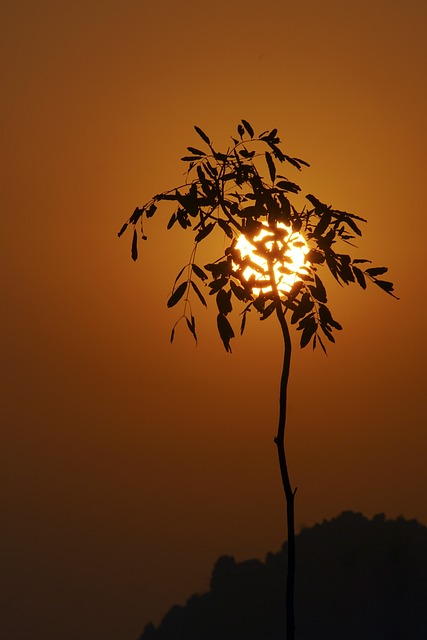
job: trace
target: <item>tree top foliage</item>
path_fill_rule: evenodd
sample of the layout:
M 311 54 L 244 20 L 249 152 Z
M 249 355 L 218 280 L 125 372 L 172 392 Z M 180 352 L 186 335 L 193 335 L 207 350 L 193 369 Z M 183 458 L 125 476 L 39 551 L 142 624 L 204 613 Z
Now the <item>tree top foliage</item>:
M 226 350 L 231 352 L 230 340 L 235 336 L 229 317 L 235 305 L 241 308 L 240 333 L 244 331 L 247 314 L 253 310 L 265 321 L 275 310 L 287 315 L 300 333 L 300 347 L 319 345 L 326 352 L 324 339 L 335 343 L 334 331 L 342 328 L 329 311 L 326 290 L 320 276 L 321 271 L 327 269 L 340 285 L 356 284 L 365 290 L 368 281 L 395 298 L 392 282 L 379 278 L 389 270 L 385 267 L 374 267 L 369 259 L 349 256 L 348 247 L 355 248 L 354 240 L 362 236 L 361 226 L 366 220 L 354 214 L 335 209 L 308 193 L 302 208 L 295 206 L 295 197 L 302 189 L 285 175 L 289 168 L 300 170 L 309 164 L 301 159 L 284 154 L 276 128 L 257 135 L 248 121 L 242 120 L 226 151 L 218 151 L 206 133 L 195 125 L 200 141 L 197 147 L 189 146 L 182 160 L 187 165 L 184 183 L 154 196 L 141 207 L 137 207 L 118 232 L 120 237 L 130 225 L 133 229 L 131 249 L 132 260 L 138 259 L 138 239 L 147 240 L 143 226 L 165 200 L 173 202 L 174 210 L 167 224 L 167 229 L 178 228 L 192 232 L 193 245 L 189 261 L 177 274 L 167 304 L 168 308 L 183 303 L 183 313 L 174 324 L 171 334 L 172 343 L 177 324 L 183 320 L 197 343 L 196 321 L 193 312 L 193 299 L 207 307 L 207 294 L 216 298 L 218 331 Z M 214 231 L 220 231 L 229 244 L 222 255 L 202 268 L 196 263 L 197 247 Z M 304 245 L 304 262 L 296 274 L 292 269 L 290 250 Z M 253 254 L 247 256 L 237 245 L 242 233 L 253 248 Z M 285 289 L 278 286 L 278 279 L 291 277 L 291 283 Z

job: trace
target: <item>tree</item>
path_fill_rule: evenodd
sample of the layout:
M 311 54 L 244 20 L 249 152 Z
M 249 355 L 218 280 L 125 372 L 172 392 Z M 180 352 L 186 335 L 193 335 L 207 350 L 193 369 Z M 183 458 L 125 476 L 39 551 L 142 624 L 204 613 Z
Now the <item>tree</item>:
M 141 207 L 137 207 L 118 233 L 120 237 L 130 225 L 133 229 L 131 252 L 134 261 L 138 256 L 139 227 L 142 240 L 146 240 L 144 225 L 157 211 L 159 205 L 166 201 L 172 201 L 174 210 L 167 224 L 168 231 L 176 225 L 192 231 L 193 245 L 189 261 L 178 273 L 167 306 L 171 308 L 181 302 L 184 310 L 172 328 L 171 339 L 173 343 L 177 325 L 183 320 L 197 343 L 196 323 L 191 298 L 198 299 L 202 305 L 207 306 L 206 298 L 200 289 L 203 284 L 216 299 L 218 331 L 226 352 L 231 352 L 231 340 L 236 336 L 229 320 L 235 306 L 241 306 L 240 333 L 244 332 L 248 313 L 254 310 L 263 321 L 275 315 L 280 325 L 284 347 L 283 367 L 280 384 L 278 429 L 275 438 L 281 477 L 287 508 L 288 561 L 286 599 L 286 618 L 287 640 L 295 640 L 294 608 L 295 544 L 294 511 L 295 493 L 288 472 L 285 441 L 287 394 L 292 345 L 289 325 L 293 325 L 300 334 L 300 347 L 319 347 L 326 353 L 325 340 L 335 342 L 334 332 L 343 329 L 329 310 L 327 292 L 319 274 L 322 269 L 329 271 L 340 285 L 356 284 L 365 289 L 369 281 L 393 297 L 393 283 L 379 278 L 387 272 L 387 268 L 371 266 L 371 260 L 350 257 L 341 247 L 354 247 L 353 241 L 362 235 L 359 224 L 367 221 L 356 215 L 335 209 L 310 194 L 304 197 L 308 204 L 294 206 L 301 187 L 277 170 L 300 170 L 309 163 L 283 153 L 276 128 L 256 136 L 252 127 L 246 120 L 242 120 L 229 148 L 224 152 L 217 151 L 207 134 L 195 125 L 195 129 L 202 142 L 201 147 L 187 146 L 188 154 L 181 159 L 188 166 L 183 184 L 156 195 Z M 196 262 L 197 247 L 215 230 L 224 234 L 228 242 L 224 254 L 202 268 Z

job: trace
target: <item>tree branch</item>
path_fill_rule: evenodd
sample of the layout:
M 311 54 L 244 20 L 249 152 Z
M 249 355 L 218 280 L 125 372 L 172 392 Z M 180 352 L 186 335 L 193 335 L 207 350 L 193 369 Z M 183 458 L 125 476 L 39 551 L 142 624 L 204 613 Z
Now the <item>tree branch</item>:
M 284 352 L 283 365 L 280 386 L 280 408 L 277 434 L 274 440 L 277 448 L 281 478 L 286 500 L 287 516 L 288 560 L 286 594 L 286 640 L 294 640 L 295 632 L 294 603 L 295 565 L 295 530 L 294 501 L 296 490 L 292 489 L 287 465 L 285 443 L 285 437 L 287 406 L 287 391 L 290 369 L 292 347 L 289 329 L 284 314 L 280 297 L 276 297 L 276 312 L 281 328 L 284 344 Z

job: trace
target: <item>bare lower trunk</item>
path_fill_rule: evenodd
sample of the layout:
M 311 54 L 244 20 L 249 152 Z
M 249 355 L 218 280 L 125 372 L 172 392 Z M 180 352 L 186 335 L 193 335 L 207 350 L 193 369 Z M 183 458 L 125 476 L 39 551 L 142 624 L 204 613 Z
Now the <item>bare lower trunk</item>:
M 287 389 L 290 369 L 291 353 L 291 342 L 289 330 L 283 311 L 280 300 L 278 300 L 276 311 L 281 328 L 284 342 L 284 353 L 283 366 L 280 385 L 280 408 L 277 434 L 274 440 L 277 448 L 281 477 L 286 500 L 287 518 L 287 543 L 288 558 L 286 592 L 286 640 L 294 640 L 295 634 L 294 601 L 295 566 L 295 534 L 294 511 L 294 501 L 296 490 L 292 490 L 286 461 L 285 438 L 287 403 Z

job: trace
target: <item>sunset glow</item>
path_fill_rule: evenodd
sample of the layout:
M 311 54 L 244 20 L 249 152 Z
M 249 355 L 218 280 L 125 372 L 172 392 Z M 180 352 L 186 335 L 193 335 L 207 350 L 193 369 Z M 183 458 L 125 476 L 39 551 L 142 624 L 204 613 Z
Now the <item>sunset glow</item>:
M 271 291 L 268 261 L 272 260 L 274 277 L 279 292 L 284 293 L 289 292 L 295 282 L 300 279 L 299 274 L 307 272 L 305 257 L 309 249 L 303 236 L 299 233 L 293 233 L 291 229 L 282 223 L 278 223 L 275 227 L 270 229 L 267 224 L 263 223 L 264 228 L 250 242 L 244 234 L 239 237 L 236 246 L 243 258 L 247 258 L 252 262 L 253 266 L 248 265 L 243 272 L 243 276 L 248 282 L 253 275 L 256 281 L 261 286 L 253 288 L 254 295 L 258 295 L 260 291 L 267 292 Z M 266 285 L 262 286 L 262 281 L 266 281 Z
M 427 597 L 416 596 L 416 588 L 427 583 L 421 560 L 405 535 L 406 551 L 390 553 L 390 570 L 383 560 L 394 535 L 391 527 L 366 570 L 362 561 L 370 550 L 361 516 L 376 517 L 374 541 L 391 519 L 416 519 L 427 528 L 427 305 L 424 242 L 427 220 L 423 206 L 427 141 L 426 111 L 427 1 L 301 2 L 191 2 L 6 0 L 2 4 L 2 258 L 1 489 L 2 515 L 0 640 L 127 640 L 176 632 L 161 619 L 177 604 L 173 618 L 190 625 L 189 609 L 206 606 L 212 629 L 198 629 L 201 638 L 245 640 L 258 632 L 254 620 L 266 620 L 257 640 L 273 635 L 273 609 L 280 609 L 280 640 L 285 640 L 286 515 L 274 440 L 280 416 L 279 376 L 285 353 L 278 311 L 281 307 L 293 342 L 286 432 L 289 469 L 294 486 L 297 540 L 296 639 L 351 640 L 375 635 L 379 640 L 427 640 Z M 254 235 L 271 242 L 268 226 L 251 227 L 250 219 L 266 220 L 276 233 L 273 215 L 287 225 L 299 218 L 308 249 L 290 248 L 289 274 L 274 268 L 281 294 L 268 293 L 266 256 L 254 255 Z M 335 221 L 321 234 L 310 193 L 334 210 L 366 218 L 362 236 L 341 244 L 338 237 L 318 255 L 314 252 Z M 326 262 L 328 252 L 375 261 L 351 264 L 367 291 L 356 282 L 341 286 Z M 361 515 L 350 535 L 360 534 L 360 548 L 333 542 L 334 521 L 344 509 Z M 385 264 L 396 285 L 399 303 L 377 287 L 364 271 Z M 304 327 L 297 318 L 310 306 L 328 357 L 318 341 L 300 349 Z M 331 343 L 319 322 L 322 303 L 343 327 Z M 231 590 L 217 606 L 208 599 L 214 566 L 216 583 Z M 232 353 L 226 351 L 218 329 L 219 301 L 225 315 Z M 260 176 L 227 167 L 222 155 L 235 148 L 234 165 L 254 165 Z M 282 562 L 272 594 L 266 584 L 277 551 Z M 153 197 L 141 218 L 118 238 L 119 228 Z M 318 548 L 312 525 L 331 522 Z M 173 292 L 184 282 L 188 285 L 175 307 L 166 306 Z M 316 274 L 327 290 L 327 303 L 317 302 Z M 242 117 L 252 123 L 254 137 L 239 127 Z M 138 238 L 138 261 L 131 258 L 134 229 Z M 418 630 L 413 605 L 424 616 L 425 626 Z M 193 125 L 208 133 L 211 145 L 206 144 Z M 266 139 L 276 126 L 280 144 Z M 247 621 L 245 632 L 236 626 L 239 615 Z M 184 205 L 193 211 L 171 219 Z M 307 600 L 302 582 L 312 578 Z M 152 218 L 145 215 L 154 202 L 158 208 Z M 348 277 L 347 258 L 337 260 Z M 311 167 L 291 164 L 302 157 Z M 170 188 L 165 201 L 154 198 Z M 178 319 L 173 345 L 170 330 Z M 215 567 L 222 554 L 230 557 Z

